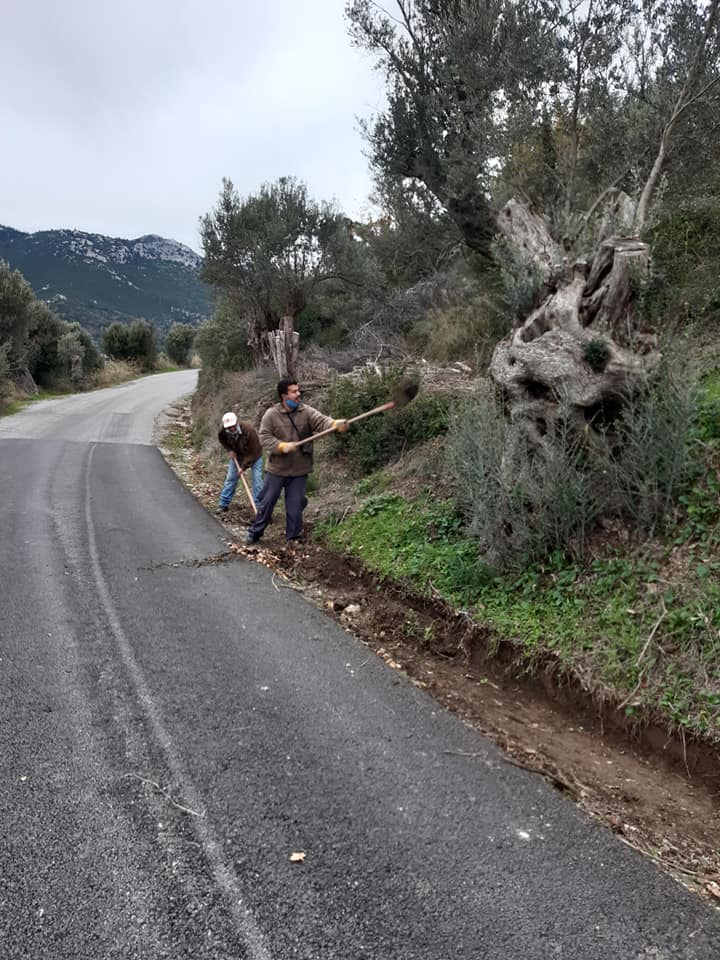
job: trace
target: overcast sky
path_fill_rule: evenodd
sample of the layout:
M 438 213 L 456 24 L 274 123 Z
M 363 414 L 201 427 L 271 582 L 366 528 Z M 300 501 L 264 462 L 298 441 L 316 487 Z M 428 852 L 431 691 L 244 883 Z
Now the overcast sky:
M 286 174 L 303 178 L 317 199 L 336 198 L 345 212 L 358 217 L 367 206 L 370 179 L 357 117 L 373 115 L 382 105 L 382 79 L 366 55 L 351 46 L 343 16 L 344 0 L 23 0 L 0 0 L 0 60 L 4 92 L 0 102 L 0 223 L 27 231 L 67 227 L 131 239 L 148 232 L 179 240 L 199 251 L 198 218 L 212 208 L 219 194 L 223 175 L 231 179 L 242 194 L 255 192 L 262 183 Z

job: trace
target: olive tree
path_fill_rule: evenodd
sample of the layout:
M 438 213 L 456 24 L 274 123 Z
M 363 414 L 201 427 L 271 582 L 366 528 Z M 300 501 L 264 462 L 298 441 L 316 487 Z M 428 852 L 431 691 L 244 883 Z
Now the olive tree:
M 201 221 L 201 237 L 204 254 L 202 274 L 237 314 L 239 322 L 248 323 L 250 352 L 258 361 L 267 351 L 267 334 L 283 324 L 291 338 L 295 320 L 321 285 L 358 285 L 367 278 L 369 265 L 365 249 L 355 236 L 352 223 L 330 203 L 316 201 L 309 196 L 305 184 L 293 178 L 283 177 L 274 183 L 263 185 L 258 193 L 241 198 L 230 180 L 225 179 L 217 206 Z
M 192 349 L 197 331 L 195 327 L 189 324 L 179 323 L 173 323 L 169 329 L 165 339 L 164 349 L 168 357 L 173 361 L 181 365 L 186 365 L 189 363 L 190 353 Z
M 498 260 L 508 244 L 516 260 L 515 274 L 535 291 L 512 331 L 494 350 L 489 371 L 503 398 L 509 424 L 501 460 L 502 482 L 513 491 L 533 462 L 536 476 L 546 475 L 569 424 L 588 458 L 604 457 L 634 400 L 649 388 L 661 367 L 656 338 L 638 322 L 637 295 L 647 274 L 649 259 L 648 231 L 660 200 L 666 205 L 692 188 L 686 172 L 709 158 L 720 113 L 719 0 L 482 0 L 395 0 L 396 15 L 371 0 L 353 0 L 346 7 L 354 42 L 375 54 L 387 80 L 388 107 L 366 128 L 374 168 L 381 179 L 421 181 L 454 220 L 467 245 L 489 261 Z M 700 194 L 708 181 L 706 173 L 695 181 Z

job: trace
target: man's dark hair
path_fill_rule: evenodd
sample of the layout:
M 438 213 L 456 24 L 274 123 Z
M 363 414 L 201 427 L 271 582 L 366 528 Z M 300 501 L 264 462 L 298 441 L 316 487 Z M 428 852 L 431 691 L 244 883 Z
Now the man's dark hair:
M 290 386 L 297 384 L 297 380 L 289 378 L 283 378 L 278 382 L 277 387 L 278 396 L 282 401 L 282 396 L 287 394 Z

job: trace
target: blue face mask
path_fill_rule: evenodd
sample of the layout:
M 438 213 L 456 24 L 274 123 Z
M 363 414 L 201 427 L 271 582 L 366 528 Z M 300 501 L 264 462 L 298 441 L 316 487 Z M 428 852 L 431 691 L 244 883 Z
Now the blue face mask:
M 286 406 L 293 411 L 297 409 L 300 404 L 296 401 L 292 400 L 288 398 L 285 402 Z

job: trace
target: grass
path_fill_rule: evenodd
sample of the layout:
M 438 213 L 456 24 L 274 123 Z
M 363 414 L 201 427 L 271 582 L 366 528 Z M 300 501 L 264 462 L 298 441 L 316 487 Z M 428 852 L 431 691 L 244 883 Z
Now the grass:
M 476 541 L 467 540 L 456 502 L 428 496 L 406 500 L 395 491 L 397 476 L 389 466 L 366 475 L 354 463 L 351 470 L 353 495 L 364 499 L 360 510 L 346 518 L 342 511 L 315 525 L 314 534 L 336 550 L 359 558 L 370 571 L 428 597 L 440 597 L 487 628 L 491 643 L 511 645 L 522 668 L 530 671 L 551 666 L 597 698 L 621 708 L 632 722 L 659 721 L 667 727 L 720 745 L 720 565 L 716 559 L 720 518 L 720 373 L 705 378 L 697 425 L 697 460 L 695 474 L 663 539 L 615 550 L 606 545 L 593 550 L 593 559 L 582 565 L 557 552 L 516 572 L 500 576 L 479 555 Z M 225 410 L 232 409 L 251 420 L 274 399 L 275 371 L 246 371 L 227 376 L 220 384 L 202 378 L 193 402 L 192 447 L 211 457 L 220 455 L 215 426 Z M 387 398 L 390 387 L 381 379 L 365 382 L 361 401 L 347 388 L 346 400 L 363 409 Z M 407 428 L 421 426 L 423 439 L 442 434 L 442 408 L 416 406 L 421 415 Z M 368 434 L 363 442 L 370 461 L 378 439 Z M 402 443 L 420 442 L 418 435 L 405 433 Z M 337 410 L 324 398 L 320 408 Z M 323 491 L 324 474 L 321 468 L 318 489 Z M 427 456 L 427 443 L 417 449 Z
M 317 531 L 335 549 L 361 558 L 364 564 L 382 578 L 394 580 L 425 596 L 440 596 L 457 609 L 465 609 L 475 621 L 489 627 L 495 643 L 510 642 L 526 670 L 551 662 L 597 697 L 622 707 L 629 717 L 643 721 L 656 720 L 689 734 L 720 744 L 720 563 L 704 556 L 699 546 L 655 545 L 620 555 L 612 552 L 582 568 L 558 553 L 516 575 L 498 576 L 483 562 L 473 543 L 465 539 L 453 501 L 438 504 L 427 500 L 411 502 L 389 492 L 367 499 L 360 510 L 341 524 L 330 520 Z
M 450 501 L 433 506 L 428 501 L 418 504 L 407 501 L 395 494 L 386 493 L 370 497 L 359 511 L 344 523 L 328 530 L 328 539 L 332 545 L 361 557 L 367 566 L 383 577 L 403 581 L 428 594 L 433 587 L 457 605 L 472 602 L 480 569 L 474 544 L 459 538 L 459 520 Z
M 65 391 L 56 389 L 51 390 L 40 387 L 38 394 L 32 396 L 28 396 L 24 394 L 17 395 L 9 400 L 0 407 L 0 416 L 10 416 L 20 411 L 33 403 L 44 400 L 59 399 L 75 391 L 69 390 Z
M 180 454 L 185 451 L 187 443 L 186 431 L 184 425 L 177 423 L 173 423 L 163 436 L 162 445 L 175 453 Z
M 102 369 L 91 374 L 86 381 L 86 385 L 82 391 L 72 384 L 63 385 L 59 384 L 51 389 L 40 387 L 38 394 L 31 396 L 16 393 L 0 404 L 0 416 L 11 416 L 29 405 L 42 400 L 59 399 L 81 392 L 89 392 L 121 384 L 133 380 L 161 373 L 175 372 L 184 368 L 173 365 L 164 359 L 157 368 L 149 371 L 144 371 L 132 364 L 125 361 L 108 360 Z

